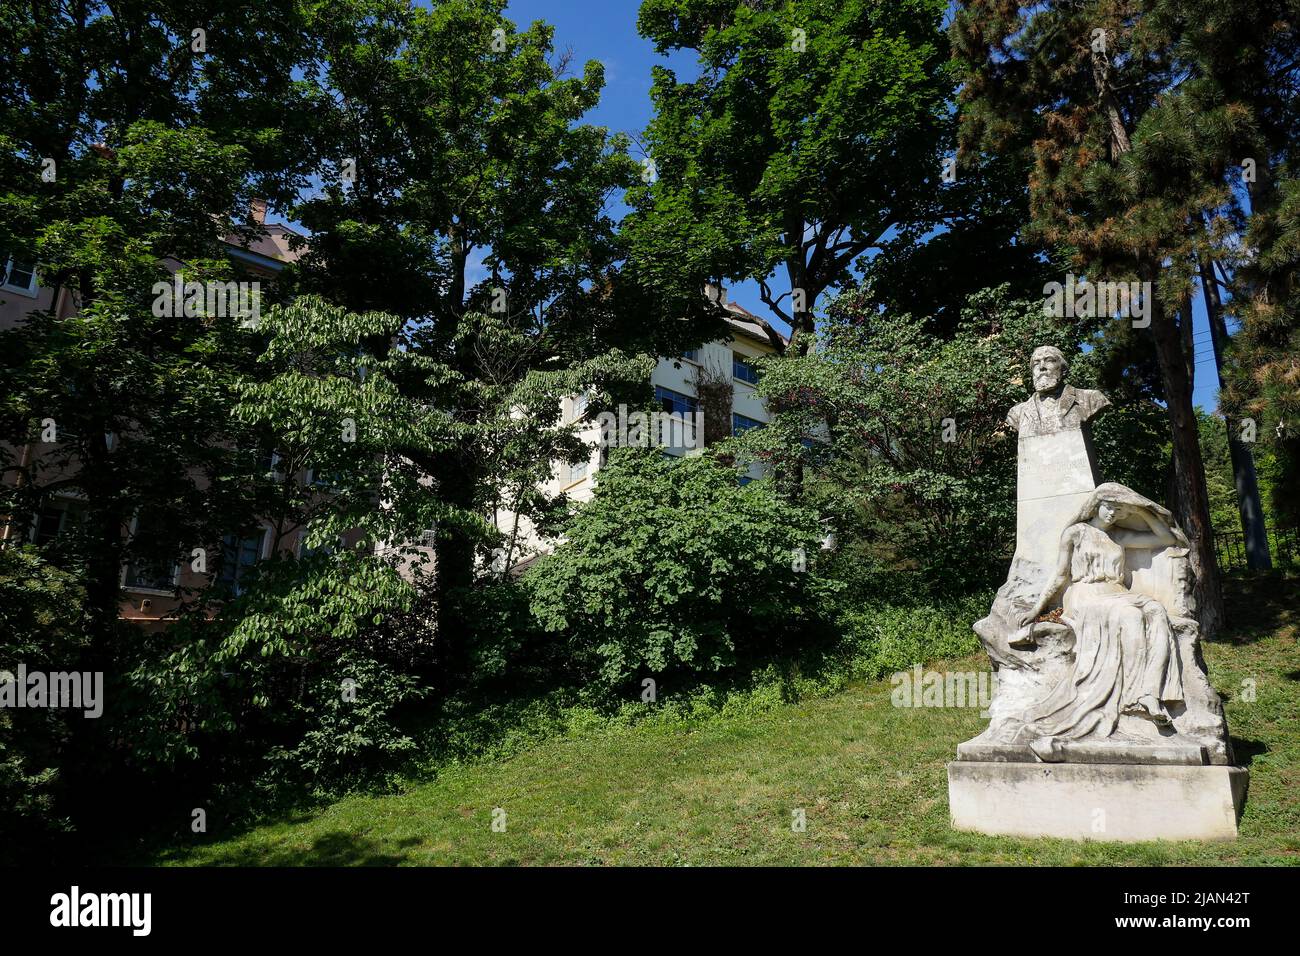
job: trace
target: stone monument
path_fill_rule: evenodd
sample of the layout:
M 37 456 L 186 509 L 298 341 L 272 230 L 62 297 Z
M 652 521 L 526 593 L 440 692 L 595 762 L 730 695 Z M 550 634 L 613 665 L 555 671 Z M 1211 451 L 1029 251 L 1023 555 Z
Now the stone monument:
M 1067 385 L 1068 364 L 1060 350 L 1045 345 L 1032 355 L 1034 394 L 1007 414 L 1007 423 L 1018 431 L 1017 544 L 1010 572 L 988 615 L 974 626 L 998 676 L 986 731 L 957 748 L 957 759 L 948 765 L 950 811 L 954 828 L 996 834 L 1133 841 L 1155 839 L 1234 839 L 1248 772 L 1234 765 L 1221 700 L 1207 679 L 1199 645 L 1187 540 L 1166 509 L 1119 483 L 1098 483 L 1088 423 L 1110 404 L 1101 393 Z

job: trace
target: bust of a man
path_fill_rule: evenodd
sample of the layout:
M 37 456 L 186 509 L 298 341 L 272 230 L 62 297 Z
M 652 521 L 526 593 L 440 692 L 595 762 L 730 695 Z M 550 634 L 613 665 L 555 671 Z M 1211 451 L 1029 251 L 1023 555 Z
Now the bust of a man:
M 1031 359 L 1032 380 L 1035 392 L 1031 398 L 1013 407 L 1007 415 L 1007 423 L 1017 430 L 1021 438 L 1050 434 L 1069 429 L 1078 429 L 1111 404 L 1099 390 L 1077 389 L 1065 383 L 1069 365 L 1062 352 L 1054 346 L 1042 346 L 1034 350 Z

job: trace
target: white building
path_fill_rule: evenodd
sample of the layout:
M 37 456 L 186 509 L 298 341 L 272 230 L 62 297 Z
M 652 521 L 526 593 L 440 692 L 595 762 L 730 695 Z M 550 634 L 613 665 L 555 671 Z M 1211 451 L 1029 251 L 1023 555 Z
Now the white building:
M 731 385 L 729 418 L 731 435 L 769 423 L 767 409 L 755 392 L 757 376 L 753 360 L 777 351 L 754 315 L 735 303 L 724 302 L 730 334 L 673 358 L 660 357 L 651 377 L 656 402 L 676 419 L 685 418 L 688 429 L 700 406 L 699 384 L 702 378 Z M 578 433 L 589 447 L 588 459 L 572 464 L 556 462 L 544 490 L 550 498 L 563 494 L 577 503 L 590 500 L 602 457 L 600 424 L 593 420 Z M 537 535 L 527 518 L 503 511 L 496 514 L 497 527 L 509 537 L 514 529 L 517 543 L 510 556 L 511 570 L 519 571 L 539 554 L 549 551 L 555 544 Z M 583 418 L 587 411 L 587 397 L 576 396 L 564 399 L 563 421 L 566 425 Z M 668 455 L 695 454 L 699 451 L 665 442 L 659 446 Z M 752 463 L 741 483 L 762 476 L 764 466 Z M 495 564 L 499 571 L 503 555 Z M 697 447 L 704 445 L 700 434 Z

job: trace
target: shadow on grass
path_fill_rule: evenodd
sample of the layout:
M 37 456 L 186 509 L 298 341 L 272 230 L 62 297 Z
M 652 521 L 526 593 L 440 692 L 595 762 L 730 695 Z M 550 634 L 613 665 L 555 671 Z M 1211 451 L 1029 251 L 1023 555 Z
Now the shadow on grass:
M 1255 757 L 1269 752 L 1269 747 L 1261 741 L 1238 738 L 1230 735 L 1230 740 L 1234 765 L 1249 768 L 1253 763 Z
M 1224 633 L 1215 638 L 1215 642 L 1249 644 L 1295 625 L 1298 621 L 1297 610 L 1300 606 L 1300 576 L 1292 571 L 1279 570 L 1268 572 L 1233 572 L 1222 577 L 1227 623 Z
M 336 831 L 316 837 L 309 848 L 271 848 L 261 845 L 244 847 L 220 854 L 206 861 L 204 865 L 221 866 L 365 866 L 370 867 L 393 866 L 406 862 L 408 854 L 392 852 L 419 845 L 419 839 L 412 838 L 393 844 L 384 844 L 360 835 L 343 831 Z

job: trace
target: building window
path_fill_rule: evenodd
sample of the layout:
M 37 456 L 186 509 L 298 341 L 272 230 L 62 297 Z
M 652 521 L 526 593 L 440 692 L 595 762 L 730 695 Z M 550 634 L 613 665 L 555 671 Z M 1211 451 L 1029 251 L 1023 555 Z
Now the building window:
M 305 486 L 321 489 L 332 489 L 336 490 L 342 488 L 342 482 L 336 473 L 312 468 L 305 471 Z
M 655 386 L 655 399 L 666 413 L 683 415 L 694 414 L 700 404 L 697 398 L 660 386 Z
M 18 293 L 26 296 L 35 297 L 38 289 L 37 283 L 36 268 L 34 263 L 16 259 L 8 258 L 4 264 L 3 286 L 4 290 Z
M 221 565 L 217 580 L 219 587 L 232 596 L 237 596 L 252 578 L 255 566 L 262 556 L 268 531 L 263 528 L 253 535 L 248 537 L 229 535 L 223 537 Z
M 765 423 L 760 421 L 737 413 L 733 413 L 733 436 L 739 435 L 750 429 L 764 427 Z
M 284 477 L 283 473 L 280 469 L 281 457 L 274 449 L 261 449 L 258 453 L 257 465 L 259 473 L 265 480 L 282 481 Z
M 32 538 L 33 543 L 39 546 L 45 546 L 70 533 L 81 520 L 82 514 L 79 509 L 75 509 L 64 503 L 50 502 L 37 513 Z
M 589 401 L 589 395 L 584 393 L 576 396 L 571 399 L 571 412 L 570 421 L 577 421 L 583 417 L 587 409 Z
M 698 363 L 699 359 L 699 348 L 686 350 L 682 354 L 682 358 Z
M 751 384 L 757 384 L 759 377 L 757 368 L 738 353 L 733 352 L 733 378 Z
M 164 523 L 147 515 L 132 518 L 130 540 L 132 557 L 124 567 L 122 583 L 124 588 L 131 590 L 171 591 L 176 587 L 178 576 L 178 563 L 174 557 L 160 559 L 155 556 L 143 556 L 133 553 L 138 550 L 158 552 L 163 547 L 169 547 Z
M 137 559 L 128 563 L 125 570 L 123 587 L 130 590 L 140 589 L 162 591 L 171 591 L 175 588 L 177 566 L 174 561 Z
M 568 463 L 566 467 L 566 477 L 565 484 L 570 485 L 582 480 L 588 474 L 589 461 L 585 459 L 578 462 Z

